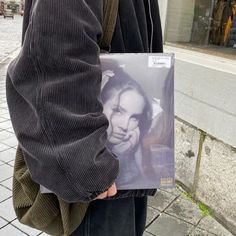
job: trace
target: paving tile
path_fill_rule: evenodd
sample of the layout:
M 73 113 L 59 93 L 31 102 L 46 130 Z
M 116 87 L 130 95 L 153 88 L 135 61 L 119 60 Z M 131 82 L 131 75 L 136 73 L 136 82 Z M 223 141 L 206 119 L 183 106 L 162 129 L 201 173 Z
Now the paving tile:
M 0 152 L 6 150 L 10 148 L 9 146 L 2 143 L 0 143 Z
M 146 230 L 143 234 L 143 236 L 152 236 L 154 235 L 148 232 Z
M 12 184 L 13 178 L 10 178 L 6 180 L 1 182 L 0 184 L 5 187 L 9 189 L 10 190 L 12 190 Z
M 14 167 L 15 161 L 15 160 L 8 162 L 7 164 L 13 167 Z
M 8 106 L 6 102 L 2 102 L 4 103 L 0 103 L 0 109 L 3 108 L 8 108 Z
M 199 222 L 199 220 L 203 217 L 200 210 L 197 205 L 190 199 L 180 197 L 170 205 L 165 211 L 167 213 L 171 215 L 186 221 L 195 225 Z
M 191 236 L 216 236 L 217 235 L 218 236 L 218 234 L 214 234 L 210 233 L 207 231 L 197 228 L 190 234 L 188 235 Z
M 1 115 L 0 119 L 0 123 L 3 122 L 7 121 L 9 119 L 3 118 Z
M 14 146 L 18 145 L 18 141 L 16 137 L 14 136 L 11 137 L 1 141 L 1 143 L 5 144 L 11 147 L 16 147 Z
M 148 205 L 159 210 L 160 211 L 162 211 L 177 197 L 172 194 L 162 191 L 159 190 L 154 197 L 149 197 L 148 200 Z
M 1 131 L 0 132 L 0 140 L 2 140 L 15 136 L 15 135 L 10 132 L 6 131 L 7 130 L 3 130 Z
M 10 113 L 8 111 L 4 109 L 0 109 L 0 115 L 6 114 Z
M 12 196 L 12 192 L 8 189 L 4 187 L 0 186 L 0 202 L 2 202 L 2 201 L 7 199 L 8 198 Z
M 15 149 L 10 148 L 10 149 L 0 152 L 0 160 L 4 162 L 9 162 L 16 159 L 15 158 L 16 153 Z
M 1 117 L 6 119 L 9 120 L 10 118 L 10 117 L 9 113 L 5 113 L 7 114 L 2 114 Z
M 160 215 L 161 212 L 153 208 L 148 206 L 147 211 L 147 216 L 146 225 L 150 224 L 156 217 Z
M 176 197 L 181 195 L 184 191 L 182 188 L 176 185 L 176 187 L 175 188 L 171 188 L 161 189 L 164 191 L 172 194 L 176 196 Z
M 16 219 L 16 217 L 13 206 L 12 198 L 10 198 L 5 201 L 0 203 L 0 207 L 1 217 L 8 221 L 12 221 Z
M 14 130 L 11 126 L 11 128 L 6 129 L 7 131 L 13 133 L 14 135 Z
M 1 228 L 7 225 L 8 223 L 8 222 L 0 217 L 0 228 Z M 1 231 L 0 229 L 0 233 L 1 235 Z
M 190 224 L 176 218 L 168 215 L 164 213 L 163 213 L 145 230 L 155 235 L 162 236 L 187 236 L 191 230 L 193 226 L 193 225 Z
M 10 120 L 3 122 L 0 123 L 0 128 L 3 129 L 8 129 L 12 127 L 12 124 Z
M 200 222 L 198 226 L 198 228 L 205 230 L 209 232 L 217 235 L 218 236 L 233 236 L 233 234 L 232 234 L 219 223 L 213 218 L 210 216 L 205 216 Z
M 39 234 L 41 231 L 35 229 L 23 224 L 18 221 L 18 219 L 17 219 L 12 222 L 10 223 L 14 226 L 22 231 L 28 235 L 32 236 L 36 236 L 39 235 Z
M 1 235 L 4 236 L 26 236 L 26 234 L 22 232 L 10 224 L 6 225 L 8 226 L 3 227 L 0 231 Z
M 11 177 L 12 177 L 13 173 L 13 167 L 10 166 L 6 164 L 2 165 L 0 167 L 0 182 L 2 182 L 2 181 L 7 179 Z

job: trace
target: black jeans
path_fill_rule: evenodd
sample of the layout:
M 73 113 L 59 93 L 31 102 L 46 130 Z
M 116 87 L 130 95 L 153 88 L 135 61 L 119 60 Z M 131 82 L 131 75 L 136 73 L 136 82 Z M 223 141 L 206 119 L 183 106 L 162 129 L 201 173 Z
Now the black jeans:
M 145 228 L 147 209 L 147 197 L 130 197 L 126 198 L 122 198 L 114 200 L 97 200 L 91 203 L 88 209 L 85 217 L 83 221 L 79 227 L 74 231 L 71 236 L 135 236 L 142 236 Z

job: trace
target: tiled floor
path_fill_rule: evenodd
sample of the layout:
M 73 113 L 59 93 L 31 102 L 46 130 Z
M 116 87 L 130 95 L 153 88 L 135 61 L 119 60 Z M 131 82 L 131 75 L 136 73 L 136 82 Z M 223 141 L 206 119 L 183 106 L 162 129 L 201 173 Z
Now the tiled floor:
M 5 84 L 5 76 L 8 63 L 0 63 L 0 236 L 12 236 L 29 235 L 35 236 L 41 234 L 41 232 L 21 224 L 17 219 L 13 208 L 12 197 L 12 180 L 14 161 L 16 150 L 17 144 L 18 142 L 13 131 L 8 110 L 6 101 Z

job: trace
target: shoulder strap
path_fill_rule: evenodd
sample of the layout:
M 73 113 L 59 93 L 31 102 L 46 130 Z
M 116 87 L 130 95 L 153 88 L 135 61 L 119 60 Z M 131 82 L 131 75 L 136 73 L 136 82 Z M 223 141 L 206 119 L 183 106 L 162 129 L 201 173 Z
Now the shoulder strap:
M 119 0 L 103 0 L 103 21 L 102 26 L 103 30 L 103 34 L 100 41 L 100 47 L 102 50 L 109 51 L 110 46 L 115 28 L 116 22 L 117 17 L 118 13 Z

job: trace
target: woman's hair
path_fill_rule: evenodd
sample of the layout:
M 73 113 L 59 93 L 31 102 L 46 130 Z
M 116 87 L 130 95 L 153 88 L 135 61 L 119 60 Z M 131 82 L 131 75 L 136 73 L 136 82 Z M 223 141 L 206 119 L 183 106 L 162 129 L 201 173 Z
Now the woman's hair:
M 173 94 L 174 86 L 174 80 L 173 82 L 174 75 L 174 71 L 175 70 L 171 69 L 168 74 L 162 91 L 161 103 L 161 107 L 163 110 L 161 114 L 158 118 L 158 119 L 153 121 L 153 127 L 150 132 L 150 136 L 152 137 L 152 140 L 148 140 L 149 144 L 159 144 L 167 146 L 171 148 L 175 147 L 174 146 L 174 138 L 173 140 L 174 132 L 174 92 Z
M 129 91 L 135 91 L 143 97 L 145 105 L 142 113 L 140 117 L 139 127 L 140 129 L 140 133 L 141 137 L 145 135 L 148 131 L 151 126 L 152 118 L 152 108 L 148 99 L 145 93 L 139 84 L 134 80 L 120 68 L 119 72 L 117 72 L 114 76 L 110 78 L 106 84 L 104 86 L 101 93 L 101 98 L 103 103 L 105 103 L 116 96 L 121 96 L 124 92 Z

